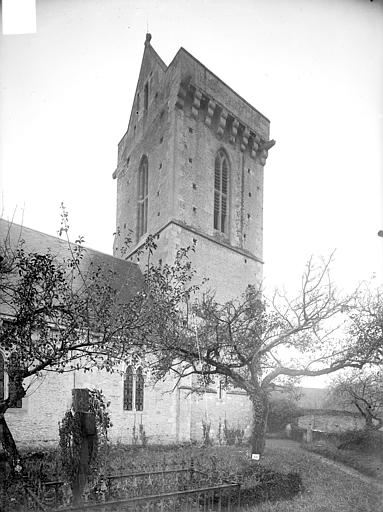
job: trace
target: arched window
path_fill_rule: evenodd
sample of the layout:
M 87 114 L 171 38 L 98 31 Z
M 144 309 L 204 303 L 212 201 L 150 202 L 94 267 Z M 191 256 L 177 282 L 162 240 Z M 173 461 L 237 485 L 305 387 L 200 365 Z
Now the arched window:
M 148 200 L 148 161 L 145 155 L 141 160 L 138 175 L 138 191 L 137 214 L 137 228 L 138 240 L 146 233 L 147 229 Z
M 130 364 L 126 370 L 124 380 L 123 406 L 124 410 L 133 411 L 143 411 L 144 401 L 144 378 L 142 368 L 138 367 L 134 374 L 133 368 Z
M 133 410 L 133 371 L 132 366 L 128 366 L 126 370 L 124 381 L 124 387 L 123 406 L 124 410 Z
M 216 156 L 215 161 L 214 188 L 214 229 L 226 234 L 228 230 L 228 190 L 229 168 L 229 163 L 226 154 L 223 150 L 219 150 Z
M 144 398 L 144 379 L 141 366 L 137 369 L 136 376 L 136 380 L 135 407 L 137 411 L 141 411 L 143 410 Z

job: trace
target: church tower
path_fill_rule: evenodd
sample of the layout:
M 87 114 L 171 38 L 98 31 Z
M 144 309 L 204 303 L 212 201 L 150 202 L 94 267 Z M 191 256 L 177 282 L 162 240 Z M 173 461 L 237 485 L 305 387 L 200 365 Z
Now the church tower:
M 236 93 L 184 49 L 179 50 L 170 65 L 166 66 L 151 45 L 151 36 L 147 33 L 144 53 L 128 128 L 118 146 L 118 164 L 113 176 L 117 181 L 117 235 L 114 250 L 115 256 L 120 256 L 120 241 L 130 235 L 132 244 L 126 258 L 132 257 L 144 242 L 148 234 L 160 234 L 158 255 L 163 261 L 172 262 L 177 249 L 196 242 L 196 250 L 192 262 L 198 276 L 209 278 L 208 287 L 216 290 L 216 298 L 222 301 L 242 294 L 248 284 L 257 284 L 262 280 L 263 172 L 268 152 L 275 142 L 269 140 L 269 120 Z

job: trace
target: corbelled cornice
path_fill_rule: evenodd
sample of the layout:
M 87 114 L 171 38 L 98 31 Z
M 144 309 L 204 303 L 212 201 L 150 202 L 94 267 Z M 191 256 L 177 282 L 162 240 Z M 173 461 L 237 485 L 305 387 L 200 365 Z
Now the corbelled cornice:
M 191 116 L 195 119 L 201 118 L 205 124 L 213 131 L 218 139 L 222 139 L 227 133 L 229 142 L 234 145 L 238 144 L 240 151 L 243 152 L 248 151 L 252 159 L 257 160 L 260 165 L 264 166 L 267 158 L 269 149 L 275 144 L 275 140 L 263 140 L 256 130 L 246 124 L 236 115 L 219 103 L 198 87 L 194 85 L 190 79 L 180 83 L 177 95 L 175 106 L 179 109 L 185 112 L 186 101 L 189 106 Z

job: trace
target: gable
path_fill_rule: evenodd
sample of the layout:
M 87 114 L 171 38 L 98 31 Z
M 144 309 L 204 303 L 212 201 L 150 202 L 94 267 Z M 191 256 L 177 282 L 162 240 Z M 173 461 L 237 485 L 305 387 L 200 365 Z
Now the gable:
M 150 44 L 151 35 L 147 33 L 146 37 L 145 46 L 135 93 L 127 130 L 120 142 L 118 146 L 118 161 L 125 160 L 128 158 L 126 151 L 128 145 L 127 141 L 132 138 L 135 139 L 137 134 L 142 132 L 141 128 L 146 119 L 146 114 L 154 98 L 160 92 L 167 68 L 164 62 Z M 145 109 L 146 95 L 148 103 Z M 116 172 L 112 177 L 116 178 Z
M 246 139 L 244 146 L 248 146 L 248 139 L 254 137 L 257 143 L 256 148 L 252 153 L 254 158 L 260 142 L 263 146 L 268 141 L 270 124 L 269 120 L 183 48 L 178 51 L 169 66 L 165 64 L 150 44 L 151 34 L 146 34 L 145 47 L 129 122 L 128 128 L 118 145 L 118 166 L 112 175 L 115 179 L 129 162 L 129 153 L 135 147 L 139 147 L 147 127 L 154 121 L 160 110 L 167 107 L 180 106 L 183 102 L 183 96 L 190 94 L 198 96 L 195 102 L 199 109 L 201 97 L 210 98 L 219 109 L 223 110 L 243 128 Z M 154 103 L 154 108 L 150 107 Z

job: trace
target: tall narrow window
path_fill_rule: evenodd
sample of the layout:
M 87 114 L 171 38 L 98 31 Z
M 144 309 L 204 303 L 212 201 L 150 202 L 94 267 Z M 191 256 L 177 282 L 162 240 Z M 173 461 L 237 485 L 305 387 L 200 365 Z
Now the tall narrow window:
M 135 407 L 136 411 L 141 411 L 143 410 L 144 398 L 144 379 L 141 366 L 139 367 L 136 372 L 136 382 Z
M 214 190 L 214 229 L 215 229 L 223 233 L 227 233 L 228 221 L 227 222 L 228 210 L 228 189 L 229 169 L 229 165 L 227 157 L 224 151 L 220 150 L 217 154 L 215 160 Z
M 138 192 L 137 215 L 137 228 L 138 240 L 146 233 L 147 229 L 148 200 L 148 161 L 146 156 L 144 156 L 141 161 L 138 174 Z
M 144 403 L 144 376 L 141 367 L 138 367 L 134 374 L 133 368 L 130 364 L 126 370 L 124 379 L 123 400 L 123 406 L 124 410 L 133 411 L 143 411 Z
M 149 91 L 149 84 L 147 81 L 144 88 L 144 110 L 147 111 L 148 109 Z
M 133 410 L 133 371 L 132 366 L 128 366 L 126 370 L 124 381 L 123 406 L 124 410 Z

